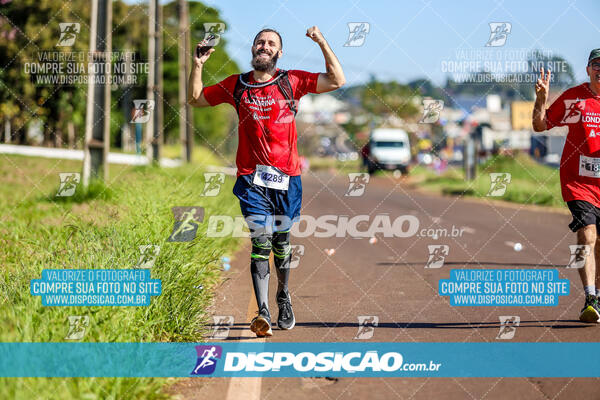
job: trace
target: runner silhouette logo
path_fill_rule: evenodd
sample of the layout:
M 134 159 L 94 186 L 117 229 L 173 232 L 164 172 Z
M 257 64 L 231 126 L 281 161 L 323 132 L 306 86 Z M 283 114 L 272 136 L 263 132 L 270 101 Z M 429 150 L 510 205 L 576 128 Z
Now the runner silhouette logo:
M 349 173 L 348 175 L 349 181 L 349 185 L 347 190 L 344 196 L 357 197 L 362 196 L 364 193 L 367 185 L 370 179 L 370 175 L 367 173 Z
M 485 46 L 488 47 L 499 47 L 504 46 L 510 33 L 512 28 L 512 24 L 508 22 L 489 22 L 490 32 L 490 36 L 488 41 Z
M 579 269 L 584 267 L 587 256 L 591 253 L 591 247 L 588 245 L 569 245 L 570 254 L 570 258 L 566 268 L 570 268 Z
M 225 31 L 226 27 L 224 23 L 218 22 L 208 22 L 203 24 L 205 33 L 203 39 L 207 41 L 205 44 L 206 46 L 215 47 L 219 43 L 221 36 Z
M 196 365 L 194 369 L 191 373 L 191 375 L 210 375 L 215 371 L 217 364 L 218 359 L 221 359 L 222 353 L 222 347 L 217 345 L 200 345 L 195 347 L 198 357 Z
M 423 102 L 423 114 L 419 123 L 424 123 L 424 124 L 437 122 L 439 119 L 444 106 L 443 100 L 439 100 L 425 99 Z
M 367 34 L 370 32 L 370 24 L 367 22 L 349 22 L 348 25 L 349 33 L 348 40 L 345 42 L 344 47 L 358 47 L 362 46 L 365 42 Z
M 221 172 L 205 172 L 204 174 L 205 182 L 203 191 L 201 195 L 208 197 L 213 197 L 218 195 L 221 189 L 221 185 L 225 183 L 225 174 Z
M 570 124 L 577 123 L 581 120 L 581 116 L 582 112 L 585 108 L 585 100 L 575 99 L 568 99 L 564 100 L 565 108 L 565 112 L 561 123 L 566 124 Z
M 449 255 L 449 245 L 427 245 L 429 254 L 427 262 L 424 268 L 429 268 L 433 269 L 440 268 L 444 265 L 445 258 Z
M 73 23 L 67 22 L 65 23 L 59 23 L 60 32 L 60 36 L 58 41 L 56 45 L 58 47 L 69 47 L 73 45 L 80 31 L 80 23 Z
M 173 207 L 172 210 L 175 220 L 172 233 L 167 241 L 170 242 L 187 242 L 191 241 L 195 238 L 199 224 L 204 220 L 204 209 L 201 207 Z
M 150 120 L 151 113 L 154 108 L 155 104 L 154 100 L 142 99 L 133 100 L 134 104 L 134 109 L 133 116 L 130 122 L 133 123 L 146 123 Z

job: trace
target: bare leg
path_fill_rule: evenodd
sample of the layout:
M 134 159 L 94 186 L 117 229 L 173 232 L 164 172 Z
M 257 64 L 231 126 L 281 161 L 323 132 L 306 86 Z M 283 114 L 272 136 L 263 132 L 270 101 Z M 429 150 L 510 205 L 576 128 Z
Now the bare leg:
M 600 238 L 597 237 L 596 241 L 596 245 L 594 249 L 595 263 L 595 268 L 596 266 L 595 273 L 595 285 L 598 291 L 600 288 Z
M 600 248 L 595 246 L 597 238 L 596 227 L 595 225 L 588 225 L 577 230 L 577 245 L 586 245 L 590 246 L 590 253 L 586 258 L 584 267 L 579 269 L 579 273 L 582 281 L 583 286 L 593 286 L 598 280 L 596 276 L 596 260 L 600 260 Z M 599 252 L 596 256 L 595 258 L 595 252 Z

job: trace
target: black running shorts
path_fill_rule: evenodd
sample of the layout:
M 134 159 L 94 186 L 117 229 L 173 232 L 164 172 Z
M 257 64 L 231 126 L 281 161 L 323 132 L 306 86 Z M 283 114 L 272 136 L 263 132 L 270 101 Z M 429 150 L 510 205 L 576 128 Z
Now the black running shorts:
M 587 201 L 580 200 L 568 201 L 567 205 L 572 214 L 573 220 L 569 225 L 569 227 L 573 232 L 577 232 L 582 227 L 590 225 L 596 225 L 598 231 L 600 227 L 600 209 Z

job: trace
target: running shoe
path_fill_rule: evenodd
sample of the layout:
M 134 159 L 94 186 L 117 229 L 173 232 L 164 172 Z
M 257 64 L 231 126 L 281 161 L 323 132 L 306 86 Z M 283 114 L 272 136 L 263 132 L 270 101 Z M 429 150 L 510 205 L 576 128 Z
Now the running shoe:
M 284 330 L 288 330 L 292 329 L 295 325 L 295 318 L 292 307 L 289 293 L 286 291 L 282 291 L 277 297 L 277 301 L 279 308 L 279 313 L 277 323 L 279 328 Z
M 585 304 L 580 313 L 579 320 L 583 322 L 590 323 L 597 323 L 600 318 L 599 306 L 597 297 L 592 295 L 587 295 L 585 300 Z
M 257 316 L 251 321 L 250 330 L 255 333 L 259 337 L 268 337 L 272 336 L 272 332 L 270 314 L 266 307 L 262 307 L 259 311 Z

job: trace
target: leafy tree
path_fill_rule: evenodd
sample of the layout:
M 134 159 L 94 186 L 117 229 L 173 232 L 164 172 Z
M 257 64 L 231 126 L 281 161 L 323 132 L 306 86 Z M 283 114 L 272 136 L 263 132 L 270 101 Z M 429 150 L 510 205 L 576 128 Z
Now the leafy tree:
M 179 114 L 178 103 L 178 21 L 177 0 L 164 6 L 164 62 L 163 66 L 165 107 L 164 112 L 165 129 L 167 136 L 174 141 L 178 139 Z M 214 108 L 195 108 L 193 112 L 194 118 L 194 124 L 195 142 L 204 145 L 208 145 L 220 152 L 224 150 L 218 147 L 228 135 L 233 135 L 235 113 L 229 105 L 222 105 Z M 227 23 L 226 29 L 209 61 L 203 66 L 203 85 L 211 85 L 219 82 L 232 74 L 241 72 L 238 67 L 225 50 L 227 39 Z M 197 43 L 204 38 L 204 23 L 217 22 L 224 23 L 217 10 L 206 6 L 199 2 L 190 2 L 189 6 L 191 39 L 188 54 L 191 58 Z
M 90 1 L 72 2 L 68 6 L 52 0 L 19 0 L 0 5 L 0 57 L 3 61 L 0 67 L 0 121 L 11 120 L 14 140 L 24 144 L 27 125 L 32 120 L 39 119 L 43 122 L 45 143 L 50 144 L 59 142 L 69 122 L 74 124 L 80 148 L 84 133 L 87 94 L 87 84 L 67 85 L 42 84 L 37 81 L 38 74 L 26 73 L 25 67 L 26 63 L 41 63 L 39 56 L 44 53 L 75 52 L 88 52 L 90 27 Z M 177 1 L 163 5 L 163 39 L 164 119 L 166 140 L 177 141 L 179 137 L 178 128 L 178 26 Z M 148 32 L 148 17 L 147 4 L 128 4 L 121 0 L 112 1 L 112 50 L 117 53 L 134 52 L 136 64 L 147 62 Z M 215 109 L 194 110 L 194 121 L 198 142 L 205 144 L 209 140 L 215 147 L 232 129 L 232 111 L 222 106 Z M 131 116 L 121 113 L 123 102 L 146 98 L 147 76 L 144 71 L 137 71 L 135 84 L 130 86 L 113 85 L 111 97 L 111 143 L 116 143 L 122 126 Z M 212 84 L 239 70 L 225 50 L 226 39 L 222 38 L 218 48 L 205 67 L 205 84 Z M 190 2 L 190 14 L 192 43 L 188 53 L 190 58 L 196 43 L 203 37 L 203 22 L 222 22 L 218 11 L 199 2 Z M 80 30 L 72 47 L 57 47 L 62 22 L 80 23 Z

